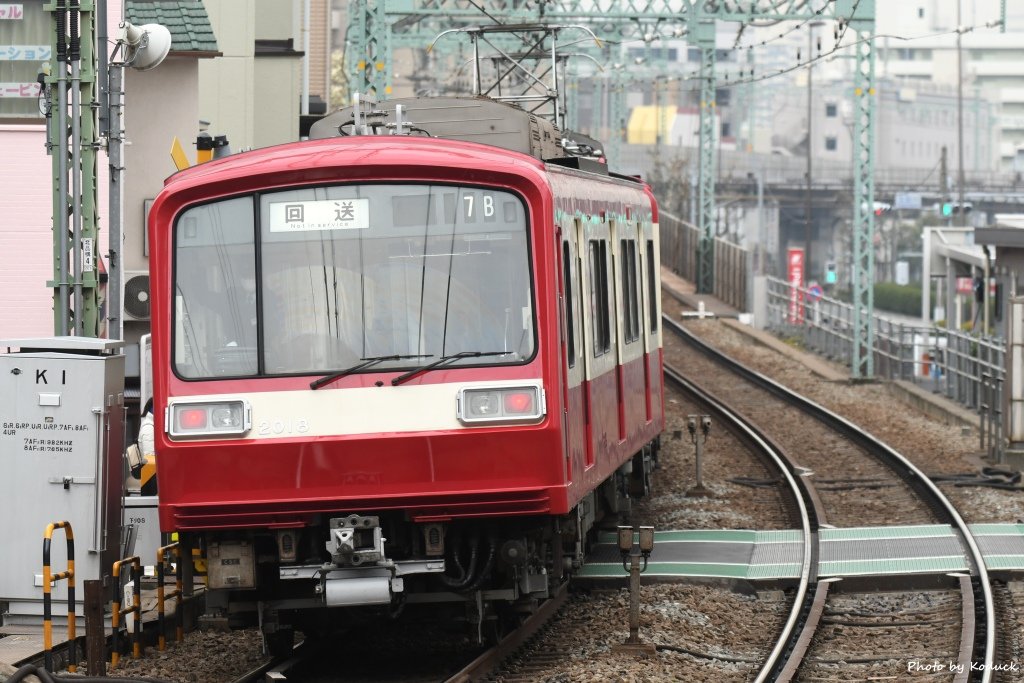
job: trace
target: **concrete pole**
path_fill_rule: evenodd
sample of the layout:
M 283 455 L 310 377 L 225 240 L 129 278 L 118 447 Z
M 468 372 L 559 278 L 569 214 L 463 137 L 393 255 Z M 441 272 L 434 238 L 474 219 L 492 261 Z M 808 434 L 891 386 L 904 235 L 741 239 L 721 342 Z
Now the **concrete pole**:
M 967 226 L 965 207 L 965 180 L 964 157 L 963 108 L 963 65 L 962 34 L 961 30 L 962 24 L 962 0 L 957 0 L 957 90 L 958 124 L 958 196 L 959 216 L 958 225 Z
M 54 227 L 57 250 L 57 279 L 58 295 L 54 304 L 55 326 L 55 334 L 65 336 L 69 334 L 68 235 L 68 126 L 67 93 L 68 86 L 66 30 L 67 12 L 65 0 L 57 0 L 56 11 L 56 83 L 58 99 L 56 128 L 58 164 L 57 177 L 54 190 L 57 209 L 57 223 Z
M 108 120 L 109 124 L 108 139 L 108 162 L 109 166 L 108 199 L 109 255 L 107 297 L 108 333 L 109 339 L 123 339 L 122 293 L 123 267 L 121 256 L 123 187 L 123 162 L 122 158 L 123 132 L 123 87 L 122 83 L 124 68 L 120 63 L 107 66 L 106 78 L 108 85 Z
M 305 116 L 309 114 L 310 76 L 310 34 L 311 12 L 311 0 L 304 0 L 303 7 L 302 42 L 303 46 L 301 100 L 301 115 Z
M 813 141 L 813 63 L 812 59 L 813 25 L 808 25 L 807 72 L 807 143 L 806 176 L 805 229 L 805 250 L 804 263 L 805 273 L 811 272 L 812 240 L 812 171 Z
M 73 257 L 69 270 L 73 274 L 74 302 L 74 333 L 79 336 L 84 336 L 85 307 L 83 294 L 82 233 L 83 223 L 81 125 L 81 53 L 79 29 L 80 11 L 79 0 L 71 0 L 69 16 L 70 32 L 70 42 L 69 59 L 71 63 L 71 133 L 72 237 Z

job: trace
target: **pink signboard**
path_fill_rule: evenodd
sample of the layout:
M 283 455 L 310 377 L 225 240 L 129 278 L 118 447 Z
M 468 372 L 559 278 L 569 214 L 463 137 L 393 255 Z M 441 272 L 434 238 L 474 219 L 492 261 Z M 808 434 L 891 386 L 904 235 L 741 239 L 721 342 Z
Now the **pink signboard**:
M 0 3 L 0 20 L 20 20 L 24 17 L 23 4 Z
M 805 273 L 804 252 L 803 248 L 789 248 L 787 256 L 787 279 L 790 285 L 789 320 L 790 324 L 802 324 L 804 317 L 804 306 L 803 289 Z

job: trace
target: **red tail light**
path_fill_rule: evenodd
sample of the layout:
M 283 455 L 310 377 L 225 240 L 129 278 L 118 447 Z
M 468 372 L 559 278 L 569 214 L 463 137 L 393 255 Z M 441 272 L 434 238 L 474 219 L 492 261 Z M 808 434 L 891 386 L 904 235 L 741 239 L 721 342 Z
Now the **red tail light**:
M 207 411 L 204 409 L 185 409 L 179 415 L 180 423 L 183 429 L 204 429 L 207 425 Z
M 504 406 L 506 413 L 513 413 L 518 414 L 525 413 L 529 413 L 533 411 L 533 394 L 526 392 L 517 392 L 513 393 L 506 393 L 504 396 Z
M 523 386 L 476 387 L 461 389 L 457 403 L 457 413 L 459 421 L 467 425 L 525 424 L 539 422 L 545 415 L 545 403 L 543 390 L 539 383 Z

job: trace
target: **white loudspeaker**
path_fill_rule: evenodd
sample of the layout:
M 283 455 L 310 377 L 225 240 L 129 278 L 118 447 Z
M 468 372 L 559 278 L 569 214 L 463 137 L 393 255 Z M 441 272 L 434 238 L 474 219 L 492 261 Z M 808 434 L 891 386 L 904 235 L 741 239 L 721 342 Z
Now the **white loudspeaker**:
M 156 67 L 165 59 L 171 47 L 172 39 L 169 29 L 159 24 L 146 24 L 138 27 L 128 22 L 124 22 L 121 27 L 124 32 L 122 38 L 126 46 L 126 53 L 125 58 L 126 64 L 139 71 L 145 71 Z

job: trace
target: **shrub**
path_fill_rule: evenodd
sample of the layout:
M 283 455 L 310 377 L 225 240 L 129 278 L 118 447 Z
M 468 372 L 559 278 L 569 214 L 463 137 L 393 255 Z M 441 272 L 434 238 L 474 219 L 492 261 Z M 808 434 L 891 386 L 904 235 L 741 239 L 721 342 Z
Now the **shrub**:
M 874 287 L 874 302 L 875 308 L 905 315 L 916 316 L 920 314 L 922 292 L 920 286 L 908 285 L 897 285 L 893 283 L 876 283 Z

